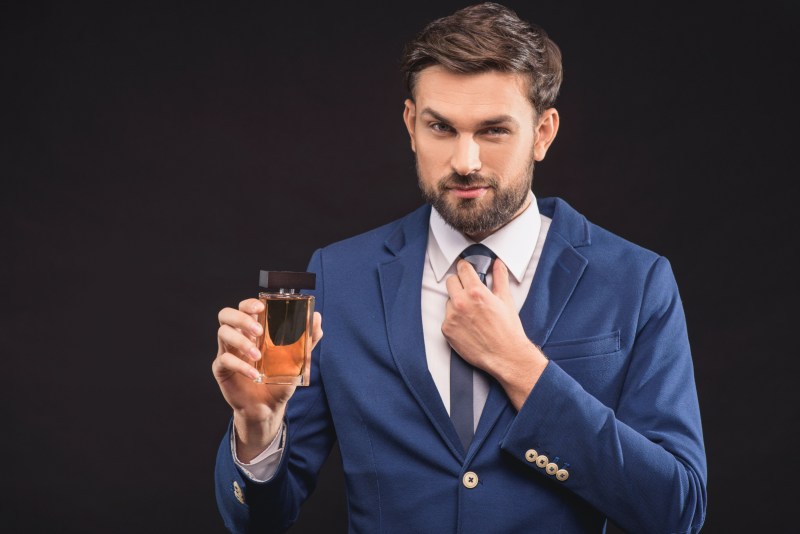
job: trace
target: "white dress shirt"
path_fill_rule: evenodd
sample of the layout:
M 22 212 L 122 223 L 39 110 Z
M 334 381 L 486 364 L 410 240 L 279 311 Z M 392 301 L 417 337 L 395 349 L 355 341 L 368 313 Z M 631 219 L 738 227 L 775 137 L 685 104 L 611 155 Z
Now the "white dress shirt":
M 436 210 L 431 210 L 428 241 L 422 279 L 421 304 L 425 350 L 429 370 L 448 414 L 450 410 L 450 370 L 451 348 L 441 331 L 441 326 L 444 320 L 448 295 L 446 287 L 447 276 L 456 274 L 456 263 L 462 251 L 474 242 L 447 224 Z M 530 204 L 520 215 L 481 242 L 495 253 L 500 260 L 508 267 L 510 291 L 517 310 L 521 309 L 529 291 L 550 224 L 551 219 L 540 214 L 534 195 L 529 193 Z M 236 462 L 248 476 L 257 481 L 269 480 L 279 465 L 283 448 L 283 429 L 268 448 L 247 465 L 236 459 L 235 438 L 231 440 L 232 453 Z M 490 384 L 488 378 L 481 373 L 473 372 L 473 402 L 474 424 L 476 428 L 487 398 Z M 487 287 L 492 288 L 492 274 L 486 276 Z

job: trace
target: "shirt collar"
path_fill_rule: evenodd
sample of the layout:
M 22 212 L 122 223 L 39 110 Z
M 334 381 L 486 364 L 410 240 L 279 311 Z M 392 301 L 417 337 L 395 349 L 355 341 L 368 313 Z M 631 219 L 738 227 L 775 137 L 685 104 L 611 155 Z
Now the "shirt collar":
M 541 220 L 535 196 L 530 191 L 529 196 L 530 202 L 528 207 L 517 217 L 481 242 L 488 247 L 501 259 L 517 282 L 521 281 L 526 271 L 534 250 L 540 230 Z M 447 224 L 436 210 L 431 209 L 430 227 L 427 251 L 430 263 L 437 281 L 441 281 L 464 249 L 475 242 Z

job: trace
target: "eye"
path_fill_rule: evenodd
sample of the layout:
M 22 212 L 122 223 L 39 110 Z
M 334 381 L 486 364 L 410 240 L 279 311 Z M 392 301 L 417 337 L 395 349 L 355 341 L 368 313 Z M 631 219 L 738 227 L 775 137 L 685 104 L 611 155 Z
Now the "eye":
M 485 132 L 487 135 L 495 137 L 507 135 L 511 132 L 505 128 L 497 127 L 486 128 Z
M 452 128 L 448 125 L 444 123 L 439 122 L 435 122 L 428 125 L 432 130 L 437 133 L 448 133 L 452 132 Z

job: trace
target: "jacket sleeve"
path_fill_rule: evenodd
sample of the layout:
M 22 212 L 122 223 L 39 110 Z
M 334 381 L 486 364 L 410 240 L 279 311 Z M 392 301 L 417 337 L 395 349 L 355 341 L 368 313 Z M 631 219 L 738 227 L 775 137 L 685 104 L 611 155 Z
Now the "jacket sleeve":
M 545 476 L 575 493 L 628 532 L 698 532 L 704 521 L 706 506 L 706 464 L 696 388 L 684 314 L 674 277 L 667 261 L 660 257 L 652 266 L 646 280 L 627 372 L 616 412 L 592 396 L 554 361 L 550 362 L 505 435 L 500 447 L 529 467 L 533 476 Z M 532 460 L 531 449 L 567 471 L 568 476 L 562 483 Z
M 256 482 L 244 474 L 234 462 L 230 445 L 232 422 L 222 440 L 218 451 L 215 470 L 216 500 L 226 528 L 234 533 L 255 532 L 282 532 L 289 528 L 297 519 L 301 505 L 314 489 L 318 472 L 328 455 L 336 438 L 329 411 L 320 371 L 323 341 L 314 350 L 311 361 L 310 386 L 298 388 L 287 405 L 286 420 L 286 437 L 282 458 L 277 470 L 272 478 L 265 482 Z M 321 251 L 317 250 L 312 257 L 308 270 L 317 274 L 315 297 L 315 309 L 322 313 L 324 296 Z

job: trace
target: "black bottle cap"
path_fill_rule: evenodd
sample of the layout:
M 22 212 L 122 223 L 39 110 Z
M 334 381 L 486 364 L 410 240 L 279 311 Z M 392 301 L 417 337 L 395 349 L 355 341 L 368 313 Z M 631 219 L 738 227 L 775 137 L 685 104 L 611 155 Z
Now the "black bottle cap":
M 315 289 L 315 281 L 316 277 L 315 273 L 305 272 L 273 271 L 269 271 L 261 270 L 259 277 L 259 286 L 269 291 L 276 291 L 282 289 L 291 289 L 295 290 L 310 289 Z

